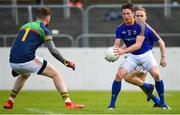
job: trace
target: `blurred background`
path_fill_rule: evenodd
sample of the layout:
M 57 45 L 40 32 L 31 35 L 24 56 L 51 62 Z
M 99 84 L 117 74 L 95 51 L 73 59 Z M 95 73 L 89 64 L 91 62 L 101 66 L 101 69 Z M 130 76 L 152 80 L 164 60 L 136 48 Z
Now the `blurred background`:
M 121 59 L 114 63 L 109 63 L 104 60 L 104 51 L 109 47 L 113 45 L 115 38 L 115 28 L 122 22 L 122 18 L 120 12 L 121 5 L 128 2 L 132 2 L 137 7 L 143 7 L 147 9 L 148 22 L 160 35 L 166 43 L 167 57 L 168 66 L 164 69 L 160 68 L 167 87 L 164 87 L 169 90 L 180 90 L 180 86 L 175 85 L 180 82 L 180 73 L 178 68 L 180 68 L 180 28 L 180 0 L 0 0 L 0 66 L 0 89 L 10 89 L 12 86 L 15 79 L 11 77 L 11 70 L 8 63 L 10 47 L 21 25 L 36 19 L 36 9 L 42 6 L 47 6 L 51 8 L 53 12 L 51 22 L 49 27 L 53 34 L 55 44 L 62 53 L 62 54 L 75 61 L 77 65 L 77 70 L 74 72 L 70 71 L 57 61 L 48 53 L 47 49 L 43 47 L 38 50 L 37 54 L 46 59 L 55 65 L 65 77 L 69 89 L 76 90 L 110 90 L 112 82 Z M 50 83 L 46 78 L 36 77 L 37 75 L 33 75 L 33 76 L 24 88 L 29 89 L 54 89 L 52 82 Z M 160 54 L 159 48 L 155 47 L 154 50 L 154 54 L 159 64 Z M 124 89 L 136 90 L 136 87 L 125 83 Z M 149 82 L 154 82 L 149 74 L 148 79 Z

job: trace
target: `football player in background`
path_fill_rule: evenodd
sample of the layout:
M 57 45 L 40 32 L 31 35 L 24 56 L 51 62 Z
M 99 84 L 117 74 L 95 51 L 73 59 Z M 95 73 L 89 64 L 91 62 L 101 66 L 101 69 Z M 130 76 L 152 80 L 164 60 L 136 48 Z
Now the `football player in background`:
M 138 66 L 135 70 L 133 70 L 129 73 L 126 75 L 125 80 L 130 83 L 138 86 L 148 95 L 146 90 L 141 86 L 145 83 L 147 74 L 147 70 L 145 70 L 145 68 L 141 65 L 142 66 Z M 135 18 L 136 20 L 140 20 L 144 22 L 148 27 L 152 29 L 154 33 L 153 33 L 158 39 L 157 43 L 158 42 L 161 53 L 161 57 L 160 64 L 163 68 L 164 67 L 166 66 L 165 53 L 165 44 L 161 37 L 146 23 L 147 18 L 146 11 L 144 8 L 138 8 L 135 12 Z M 160 105 L 160 101 L 157 97 L 152 94 L 150 94 L 147 99 L 148 102 L 151 98 L 152 99 L 154 103 L 154 107 L 161 107 Z M 152 39 L 150 43 L 153 44 L 153 42 L 157 42 Z
M 123 61 L 118 70 L 116 74 L 116 76 L 112 84 L 112 94 L 110 103 L 108 107 L 110 109 L 114 109 L 115 107 L 116 100 L 118 95 L 121 90 L 121 83 L 123 78 L 125 78 L 128 73 L 133 70 L 140 64 L 142 64 L 146 70 L 148 70 L 152 76 L 154 78 L 155 82 L 156 89 L 160 98 L 160 106 L 164 109 L 169 109 L 169 108 L 165 102 L 164 95 L 164 85 L 163 81 L 160 76 L 157 64 L 153 56 L 152 51 L 153 44 L 151 44 L 151 33 L 154 31 L 150 28 L 144 23 L 140 21 L 135 20 L 134 15 L 134 10 L 133 5 L 128 3 L 128 4 L 123 5 L 121 11 L 124 22 L 116 28 L 116 39 L 114 45 L 115 53 L 119 56 L 123 55 L 124 54 L 129 53 L 127 58 Z M 153 89 L 152 85 L 147 83 L 143 83 L 142 86 L 147 91 L 149 95 L 152 94 L 152 89 Z M 120 46 L 122 39 L 126 45 L 126 48 L 121 48 Z M 158 41 L 158 38 L 157 38 L 153 36 L 153 41 Z
M 38 16 L 37 20 L 26 24 L 21 27 L 16 38 L 13 43 L 11 48 L 10 55 L 10 60 L 9 58 L 11 69 L 12 67 L 12 74 L 15 78 L 17 76 L 13 89 L 11 91 L 9 99 L 5 102 L 4 107 L 6 109 L 13 109 L 14 100 L 24 85 L 24 84 L 33 72 L 34 73 L 41 75 L 43 75 L 52 79 L 57 90 L 60 94 L 64 100 L 64 101 L 66 108 L 83 108 L 86 106 L 73 103 L 71 100 L 66 87 L 63 77 L 54 66 L 45 60 L 35 55 L 35 53 L 37 49 L 41 44 L 45 43 L 45 44 L 52 55 L 58 60 L 66 66 L 75 70 L 75 64 L 62 56 L 55 46 L 53 41 L 52 39 L 52 35 L 50 31 L 47 27 L 50 22 L 51 18 L 51 14 L 52 12 L 50 8 L 44 7 L 38 9 Z

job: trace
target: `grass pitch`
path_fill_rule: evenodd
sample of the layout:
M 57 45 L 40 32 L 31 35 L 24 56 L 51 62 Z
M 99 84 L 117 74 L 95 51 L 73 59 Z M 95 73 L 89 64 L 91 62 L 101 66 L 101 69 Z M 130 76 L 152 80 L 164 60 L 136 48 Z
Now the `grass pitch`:
M 110 91 L 70 91 L 71 100 L 77 103 L 81 103 L 86 105 L 86 109 L 71 109 L 67 110 L 64 105 L 63 101 L 59 94 L 55 91 L 24 91 L 23 89 L 17 97 L 15 101 L 15 105 L 13 110 L 7 110 L 3 109 L 3 105 L 6 100 L 7 100 L 9 95 L 9 91 L 0 91 L 0 114 L 176 114 L 180 113 L 180 91 L 166 91 L 165 95 L 167 104 L 171 106 L 172 110 L 163 110 L 159 108 L 154 108 L 152 107 L 153 105 L 152 101 L 148 102 L 146 102 L 146 96 L 140 91 L 122 91 L 119 96 L 117 100 L 116 110 L 108 110 L 107 108 L 110 99 L 111 93 Z

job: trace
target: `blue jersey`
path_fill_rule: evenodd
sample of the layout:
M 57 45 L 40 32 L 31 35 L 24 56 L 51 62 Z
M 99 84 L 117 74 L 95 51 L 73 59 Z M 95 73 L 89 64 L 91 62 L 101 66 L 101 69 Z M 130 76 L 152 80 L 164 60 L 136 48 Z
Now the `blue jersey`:
M 152 49 L 154 41 L 158 41 L 159 39 L 156 34 L 154 30 L 148 25 L 141 22 L 142 23 L 138 22 L 136 22 L 132 25 L 128 26 L 124 23 L 117 27 L 116 32 L 116 39 L 122 39 L 126 45 L 128 47 L 129 47 L 134 44 L 136 43 L 136 38 L 138 35 L 145 36 L 145 38 L 142 44 L 141 48 L 133 52 L 130 53 L 137 55 L 142 54 L 146 52 L 151 49 Z
M 149 42 L 145 43 L 151 47 L 151 49 L 152 49 L 155 41 L 156 43 L 159 39 L 159 36 L 155 30 L 151 28 L 147 23 L 146 26 L 149 30 L 148 35 L 149 41 L 147 40 Z
M 26 24 L 21 27 L 16 38 L 17 39 L 15 39 L 10 52 L 10 62 L 13 63 L 22 63 L 33 60 L 35 57 L 35 53 L 37 48 L 43 43 L 47 40 L 48 40 L 52 39 L 52 35 L 51 33 L 45 25 L 40 21 L 35 21 Z

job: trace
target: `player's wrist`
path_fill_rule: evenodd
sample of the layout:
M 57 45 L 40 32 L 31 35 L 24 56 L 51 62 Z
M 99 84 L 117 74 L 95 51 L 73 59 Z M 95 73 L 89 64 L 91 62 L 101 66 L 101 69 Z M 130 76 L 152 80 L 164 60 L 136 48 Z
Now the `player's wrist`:
M 68 66 L 69 62 L 69 61 L 65 59 L 63 63 L 64 63 L 64 65 Z
M 126 54 L 128 51 L 125 49 L 127 48 L 123 49 L 122 50 L 122 55 Z

